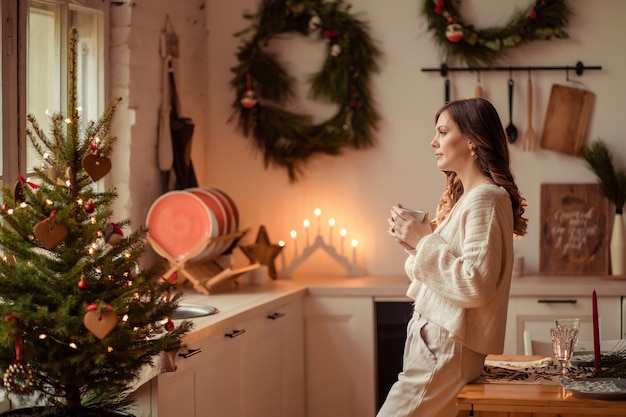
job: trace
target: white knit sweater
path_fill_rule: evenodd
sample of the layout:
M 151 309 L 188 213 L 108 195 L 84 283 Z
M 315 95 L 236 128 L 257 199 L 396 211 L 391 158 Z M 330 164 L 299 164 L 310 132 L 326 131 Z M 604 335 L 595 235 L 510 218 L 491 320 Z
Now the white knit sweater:
M 461 197 L 445 220 L 438 227 L 435 232 L 422 238 L 406 260 L 405 269 L 411 281 L 406 294 L 415 300 L 415 310 L 431 321 L 448 330 L 452 336 L 474 351 L 486 354 L 500 354 L 503 349 L 513 258 L 513 217 L 510 197 L 506 189 L 490 184 L 477 187 Z

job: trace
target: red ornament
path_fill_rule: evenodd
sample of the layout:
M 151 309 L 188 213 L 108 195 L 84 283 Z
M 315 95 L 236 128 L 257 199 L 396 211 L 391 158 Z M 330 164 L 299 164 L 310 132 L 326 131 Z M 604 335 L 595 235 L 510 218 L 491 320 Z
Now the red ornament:
M 95 209 L 95 205 L 92 203 L 90 202 L 85 204 L 84 208 L 87 213 L 93 213 Z
M 447 26 L 446 29 L 445 35 L 448 40 L 455 43 L 461 41 L 463 37 L 463 29 L 461 25 L 456 23 L 454 23 Z
M 78 283 L 78 288 L 82 290 L 86 290 L 88 287 L 89 286 L 87 281 L 86 281 L 84 277 L 81 277 L 81 278 Z
M 529 13 L 529 18 L 533 20 L 537 18 L 537 11 L 534 9 L 532 9 Z
M 250 89 L 245 92 L 243 97 L 240 102 L 241 102 L 241 105 L 245 108 L 251 108 L 255 106 L 258 102 L 255 91 Z
M 175 324 L 170 320 L 167 321 L 165 325 L 165 329 L 168 331 L 170 331 L 174 330 L 175 326 Z

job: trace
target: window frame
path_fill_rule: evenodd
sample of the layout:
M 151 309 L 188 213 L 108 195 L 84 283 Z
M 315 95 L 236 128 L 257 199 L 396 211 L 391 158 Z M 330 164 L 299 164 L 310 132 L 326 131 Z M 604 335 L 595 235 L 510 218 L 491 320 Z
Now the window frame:
M 2 85 L 2 132 L 2 169 L 0 177 L 5 185 L 10 184 L 19 175 L 24 175 L 33 169 L 27 166 L 27 139 L 25 134 L 27 110 L 27 24 L 29 0 L 0 0 L 2 9 Z M 111 0 L 33 0 L 42 3 L 47 3 L 60 7 L 61 11 L 60 24 L 60 52 L 61 91 L 67 91 L 67 45 L 69 33 L 68 18 L 70 10 L 98 11 L 99 15 L 98 23 L 102 32 L 102 47 L 99 52 L 102 65 L 98 78 L 98 90 L 101 96 L 99 105 L 103 110 L 110 98 L 109 89 L 109 61 L 107 57 L 109 49 L 110 17 Z M 67 101 L 66 94 L 61 95 L 61 112 L 66 113 Z M 47 125 L 40 120 L 42 127 Z
M 23 0 L 2 0 L 2 139 L 1 143 L 3 148 L 2 157 L 3 168 L 0 177 L 5 183 L 7 179 L 16 178 L 25 166 L 26 162 L 25 141 L 25 135 L 24 131 L 26 111 L 25 59 L 26 43 L 25 35 L 27 2 Z

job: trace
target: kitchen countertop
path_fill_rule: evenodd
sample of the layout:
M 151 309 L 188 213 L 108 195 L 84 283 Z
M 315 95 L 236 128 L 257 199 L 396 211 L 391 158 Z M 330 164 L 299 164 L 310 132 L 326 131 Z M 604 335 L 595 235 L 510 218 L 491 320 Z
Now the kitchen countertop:
M 554 276 L 528 275 L 530 276 L 513 277 L 510 294 L 512 296 L 558 297 L 587 296 L 591 297 L 593 290 L 596 290 L 597 296 L 617 296 L 626 295 L 626 280 L 607 279 L 611 277 L 585 276 Z
M 530 275 L 512 278 L 510 296 L 537 296 L 541 297 L 574 296 L 591 296 L 592 290 L 596 290 L 598 296 L 607 296 L 626 295 L 626 280 L 605 279 L 594 276 L 551 276 Z M 307 287 L 307 293 L 320 296 L 362 296 L 385 297 L 404 297 L 409 284 L 409 279 L 403 275 L 393 276 L 370 276 L 354 278 L 352 277 L 298 278 L 288 281 L 298 282 Z
M 193 319 L 194 327 L 191 338 L 206 337 L 208 333 L 200 330 L 234 316 L 250 311 L 272 302 L 295 295 L 305 294 L 318 296 L 371 297 L 377 300 L 394 299 L 408 299 L 405 294 L 409 283 L 408 278 L 402 275 L 385 276 L 345 277 L 338 276 L 316 277 L 298 277 L 291 279 L 270 280 L 261 285 L 242 284 L 238 286 L 227 286 L 207 296 L 200 294 L 189 288 L 185 290 L 180 304 L 196 304 L 212 306 L 219 310 L 218 314 Z M 626 280 L 611 280 L 588 276 L 524 276 L 512 278 L 511 296 L 546 297 L 561 297 L 590 296 L 594 288 L 599 297 L 626 295 Z
M 306 295 L 348 297 L 371 297 L 376 300 L 410 300 L 405 294 L 409 283 L 407 276 L 402 275 L 347 277 L 340 276 L 312 277 L 296 277 L 292 279 L 269 280 L 261 285 L 242 284 L 237 286 L 232 285 L 226 286 L 208 295 L 201 294 L 190 288 L 185 288 L 179 304 L 194 304 L 215 307 L 220 311 L 216 314 L 192 319 L 194 325 L 192 331 L 183 338 L 184 344 L 191 345 L 221 330 L 219 324 L 230 318 L 239 318 L 256 312 L 271 303 L 286 301 Z M 512 278 L 511 296 L 546 297 L 561 297 L 590 296 L 594 288 L 599 296 L 626 296 L 626 280 L 611 280 L 588 276 L 525 276 Z M 162 372 L 157 366 L 147 368 L 139 381 L 143 383 Z
M 291 279 L 270 280 L 260 285 L 242 284 L 238 286 L 233 285 L 222 288 L 207 296 L 200 294 L 189 288 L 185 289 L 181 303 L 188 303 L 214 306 L 221 311 L 215 316 L 209 316 L 204 320 L 213 320 L 218 316 L 231 316 L 246 309 L 255 307 L 285 296 L 301 292 L 317 296 L 356 296 L 382 298 L 405 298 L 409 282 L 408 277 L 401 275 L 345 277 L 338 276 L 316 277 L 298 277 Z M 598 296 L 613 296 L 626 295 L 626 280 L 612 280 L 589 276 L 536 276 L 513 277 L 510 296 L 564 297 L 579 296 L 591 296 L 591 292 L 595 289 Z

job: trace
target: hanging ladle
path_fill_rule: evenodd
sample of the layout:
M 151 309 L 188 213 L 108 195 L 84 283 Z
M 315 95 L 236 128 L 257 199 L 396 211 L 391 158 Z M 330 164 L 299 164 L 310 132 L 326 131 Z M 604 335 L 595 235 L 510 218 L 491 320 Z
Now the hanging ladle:
M 518 132 L 512 121 L 513 105 L 513 100 L 514 80 L 510 77 L 508 83 L 508 88 L 509 110 L 509 124 L 505 129 L 509 142 L 509 143 L 513 143 L 517 140 Z

